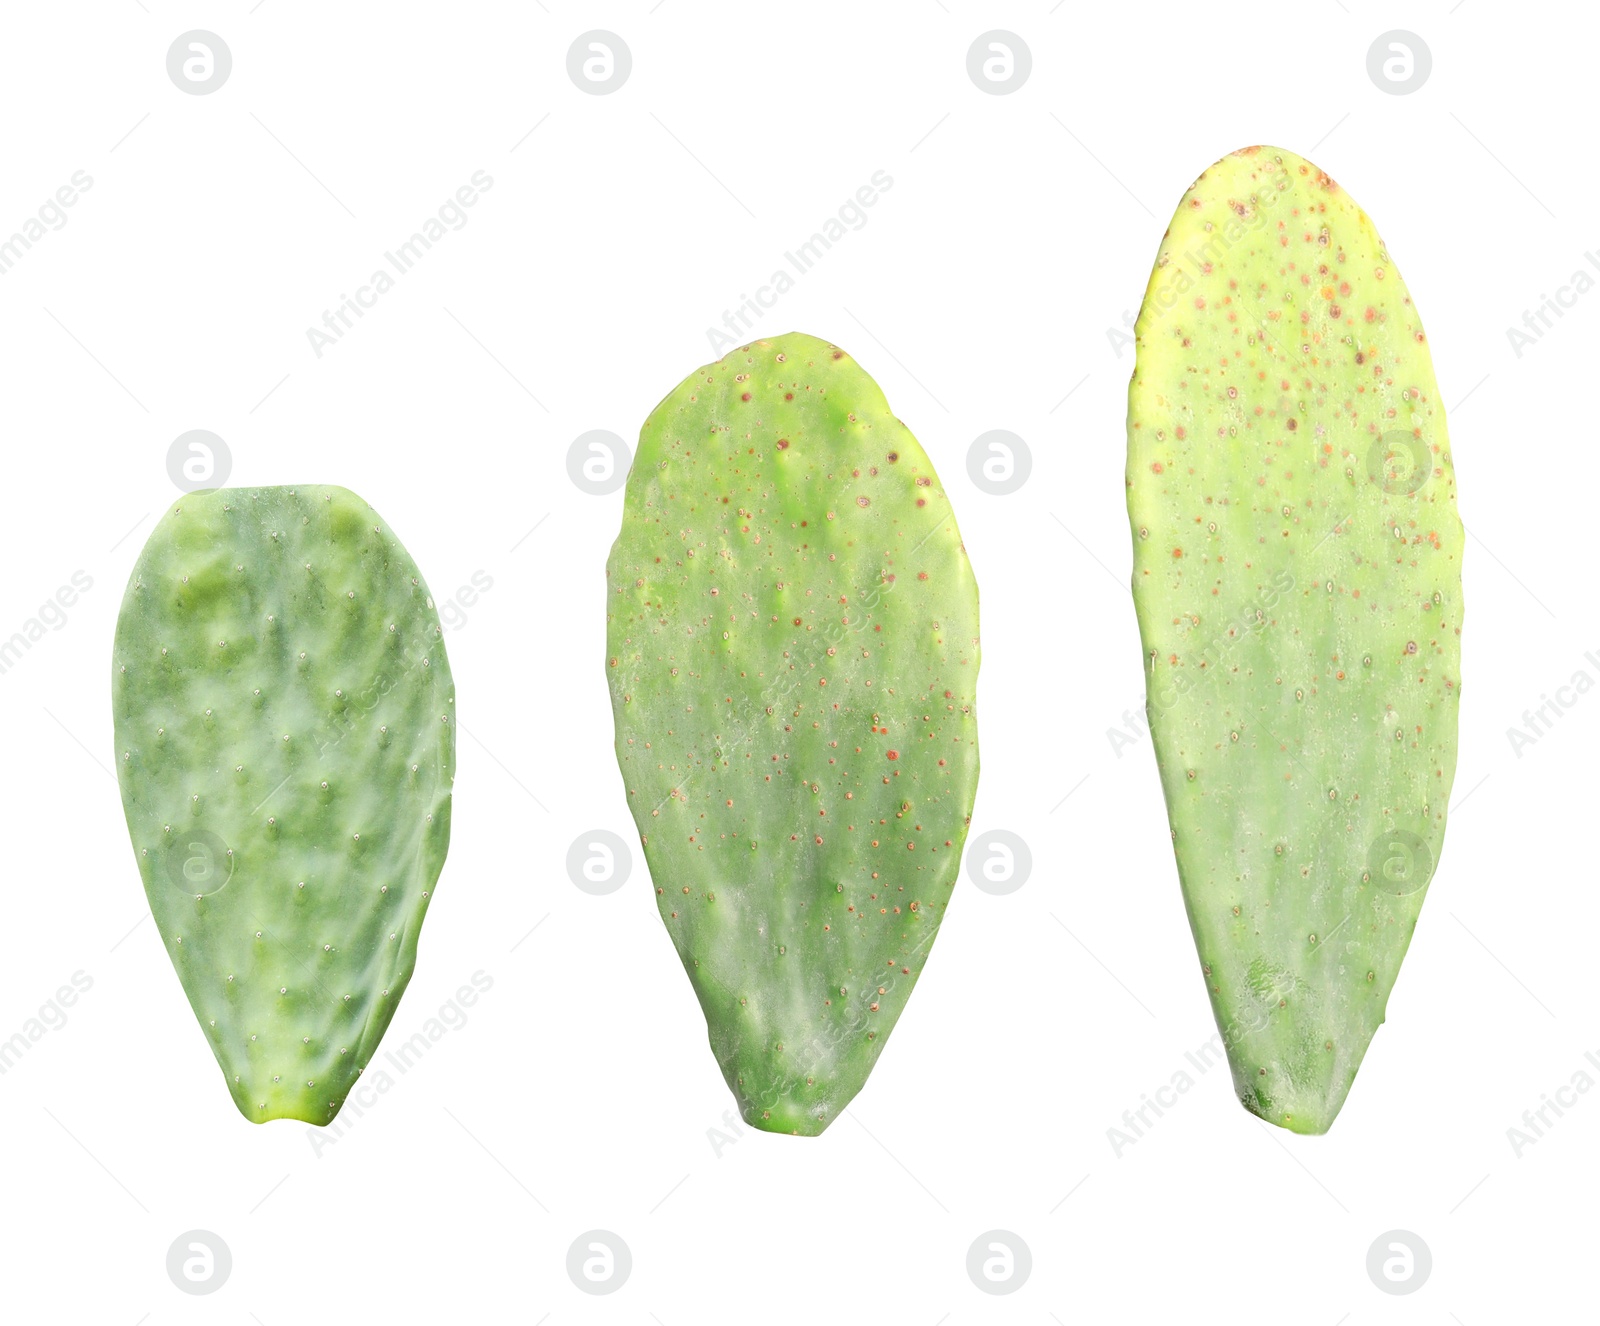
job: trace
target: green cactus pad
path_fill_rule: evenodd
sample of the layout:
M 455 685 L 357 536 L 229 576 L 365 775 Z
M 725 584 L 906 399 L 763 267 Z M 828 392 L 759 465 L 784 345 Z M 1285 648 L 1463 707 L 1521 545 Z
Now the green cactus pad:
M 957 877 L 979 771 L 974 699 L 979 660 L 977 591 L 948 498 L 920 444 L 892 413 L 876 383 L 841 349 L 806 335 L 756 341 L 689 375 L 646 420 L 627 485 L 623 526 L 608 563 L 608 667 L 619 763 L 664 920 L 708 1021 L 711 1047 L 746 1120 L 761 1130 L 820 1134 L 862 1087 L 923 970 Z
M 252 1122 L 289 1118 L 330 1123 L 388 1027 L 414 968 L 418 935 L 448 847 L 455 743 L 454 691 L 434 604 L 412 559 L 367 503 L 341 487 L 309 486 L 196 492 L 175 505 L 157 526 L 134 568 L 120 611 L 114 648 L 113 695 L 117 765 L 128 827 L 153 917 L 238 1108 Z
M 1301 1133 L 1324 1133 L 1337 1115 L 1384 1011 L 1441 850 L 1456 759 L 1463 540 L 1445 420 L 1421 323 L 1403 280 L 1369 219 L 1327 174 L 1289 151 L 1257 146 L 1220 160 L 1184 196 L 1164 238 L 1136 328 L 1137 363 L 1129 392 L 1127 498 L 1133 533 L 1133 589 L 1144 651 L 1148 710 L 1184 896 L 1203 974 L 1242 1103 L 1261 1118 Z

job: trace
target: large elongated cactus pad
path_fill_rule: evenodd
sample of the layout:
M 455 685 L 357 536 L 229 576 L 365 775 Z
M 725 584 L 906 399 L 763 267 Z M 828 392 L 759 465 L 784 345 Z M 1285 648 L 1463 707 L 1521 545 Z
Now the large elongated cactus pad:
M 1289 151 L 1263 147 L 1238 151 L 1210 168 L 1184 196 L 1163 241 L 1136 328 L 1137 363 L 1129 395 L 1127 493 L 1134 547 L 1133 589 L 1144 650 L 1148 709 L 1184 895 L 1205 981 L 1243 1104 L 1264 1119 L 1299 1132 L 1325 1132 L 1338 1112 L 1384 1011 L 1441 848 L 1456 758 L 1462 538 L 1443 411 L 1418 311 L 1371 221 L 1328 175 Z
M 183 498 L 157 526 L 133 570 L 117 623 L 113 675 L 116 756 L 127 822 L 150 906 L 164 943 L 240 1111 L 254 1122 L 286 1117 L 327 1124 L 379 1044 L 413 971 L 419 931 L 448 848 L 455 741 L 454 690 L 434 605 L 413 560 L 368 504 L 342 487 L 202 491 Z
M 646 420 L 627 485 L 623 526 L 608 563 L 608 670 L 616 727 L 616 751 L 664 920 L 704 1010 L 713 1051 L 748 1123 L 771 1132 L 820 1134 L 863 1085 L 923 969 L 957 876 L 979 770 L 973 697 L 979 664 L 977 591 L 948 499 L 923 449 L 890 410 L 878 386 L 842 349 L 793 333 L 743 347 L 686 378 Z

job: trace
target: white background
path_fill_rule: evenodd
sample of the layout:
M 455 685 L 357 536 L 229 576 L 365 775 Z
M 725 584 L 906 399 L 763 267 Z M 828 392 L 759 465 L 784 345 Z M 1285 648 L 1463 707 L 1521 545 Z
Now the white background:
M 1216 6 L 1016 2 L 340 5 L 111 1 L 7 6 L 0 49 L 0 237 L 82 169 L 94 186 L 0 281 L 6 483 L 0 637 L 82 570 L 94 586 L 0 681 L 7 872 L 0 921 L 0 1038 L 22 1028 L 77 970 L 94 985 L 0 1080 L 6 1316 L 91 1323 L 412 1321 L 1029 1323 L 1128 1320 L 1489 1323 L 1594 1316 L 1592 1183 L 1600 1151 L 1600 1091 L 1516 1155 L 1506 1131 L 1598 1055 L 1592 693 L 1518 755 L 1506 731 L 1580 669 L 1600 680 L 1593 552 L 1595 292 L 1519 358 L 1505 331 L 1586 263 L 1600 191 L 1589 163 L 1597 20 L 1572 6 L 1326 2 Z M 1137 308 L 1166 219 L 1193 177 L 1228 150 L 1262 141 L 1309 154 L 1373 215 L 1424 314 L 1449 415 L 1467 542 L 1461 757 L 1448 842 L 1389 1013 L 1330 1136 L 1297 1139 L 1247 1115 L 1217 1068 L 1119 1158 L 1106 1133 L 1214 1033 L 1185 920 L 1149 741 L 1116 753 L 1107 734 L 1142 704 L 1122 480 L 1128 350 L 1106 334 Z M 568 845 L 597 827 L 636 841 L 613 758 L 604 674 L 604 563 L 622 505 L 568 480 L 567 446 L 591 428 L 629 438 L 661 395 L 713 352 L 705 332 L 879 169 L 894 186 L 756 328 L 813 332 L 851 350 L 927 448 L 953 497 L 983 596 L 982 777 L 972 829 L 1009 828 L 1032 846 L 1033 877 L 1007 897 L 962 885 L 914 1000 L 865 1091 L 823 1138 L 710 1137 L 732 1105 L 637 856 L 626 888 L 593 898 L 567 880 Z M 299 1123 L 252 1127 L 237 1115 L 149 920 L 111 771 L 110 643 L 123 583 L 174 488 L 164 458 L 174 437 L 199 427 L 227 440 L 234 484 L 344 483 L 372 502 L 406 543 L 442 600 L 480 571 L 494 582 L 448 638 L 462 721 L 453 846 L 390 1043 L 413 1033 L 479 970 L 494 981 L 469 1017 L 330 1145 Z M 494 188 L 350 333 L 318 359 L 305 333 L 479 169 Z M 1369 1244 L 1388 1229 L 1412 1230 L 1433 1250 L 1432 1278 L 1408 1298 L 1379 1293 L 1364 1268 Z M 1025 437 L 1035 468 L 1020 493 L 989 497 L 967 478 L 967 446 L 993 427 Z M 597 1227 L 628 1243 L 633 1274 L 611 1297 L 581 1294 L 564 1269 L 569 1243 Z M 198 1228 L 232 1248 L 232 1278 L 211 1298 L 182 1295 L 165 1272 L 167 1247 Z M 1008 1298 L 981 1294 L 965 1270 L 971 1241 L 998 1227 L 1032 1248 L 1032 1277 Z M 1435 63 L 1420 92 L 1386 95 L 1367 76 L 1368 45 L 1394 27 L 1422 35 Z M 622 35 L 634 68 L 619 92 L 588 96 L 566 74 L 567 47 L 589 28 Z M 167 77 L 166 49 L 193 27 L 220 34 L 234 58 L 220 91 L 187 96 Z M 1033 74 L 1015 94 L 987 95 L 967 76 L 967 47 L 991 27 L 1027 41 Z

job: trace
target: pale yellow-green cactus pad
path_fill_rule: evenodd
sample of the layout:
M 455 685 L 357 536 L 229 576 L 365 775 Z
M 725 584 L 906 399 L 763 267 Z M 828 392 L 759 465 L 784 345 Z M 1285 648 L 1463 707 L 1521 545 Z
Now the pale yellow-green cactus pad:
M 1298 1132 L 1324 1133 L 1338 1113 L 1384 1012 L 1441 850 L 1456 757 L 1463 536 L 1445 421 L 1423 326 L 1405 283 L 1367 214 L 1318 167 L 1283 149 L 1256 146 L 1231 154 L 1206 171 L 1183 197 L 1164 237 L 1136 327 L 1137 363 L 1129 391 L 1127 491 L 1148 709 L 1185 901 L 1204 977 L 1242 1103 L 1262 1118 Z

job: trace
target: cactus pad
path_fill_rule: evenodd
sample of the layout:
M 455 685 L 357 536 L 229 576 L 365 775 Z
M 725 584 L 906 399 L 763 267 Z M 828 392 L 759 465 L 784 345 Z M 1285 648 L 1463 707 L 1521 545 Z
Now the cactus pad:
M 170 509 L 143 548 L 123 599 L 114 645 L 113 694 L 117 765 L 128 827 L 149 902 L 163 941 L 240 1111 L 253 1122 L 290 1117 L 321 1125 L 331 1121 L 386 1030 L 413 971 L 419 931 L 448 848 L 455 741 L 454 689 L 433 602 L 412 559 L 367 503 L 342 487 L 310 487 L 194 492 Z
M 664 921 L 704 1010 L 714 1054 L 747 1122 L 766 1131 L 814 1135 L 826 1128 L 864 1084 L 925 965 L 957 877 L 979 770 L 973 697 L 979 664 L 977 591 L 948 499 L 923 449 L 891 411 L 874 381 L 838 347 L 793 333 L 747 345 L 688 376 L 646 420 L 627 485 L 623 526 L 608 563 L 608 672 L 616 726 L 616 752 Z
M 1418 311 L 1371 221 L 1331 178 L 1294 153 L 1261 146 L 1234 153 L 1207 170 L 1183 198 L 1164 238 L 1136 328 L 1137 364 L 1129 392 L 1127 498 L 1133 533 L 1133 588 L 1144 652 L 1148 710 L 1184 896 L 1203 974 L 1242 1103 L 1261 1118 L 1300 1133 L 1324 1133 L 1337 1115 L 1387 1004 L 1442 845 L 1456 756 L 1463 535 L 1443 411 Z

